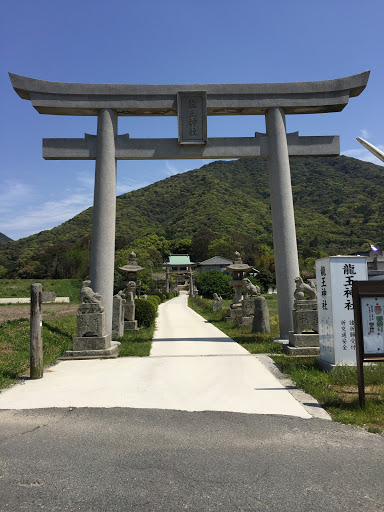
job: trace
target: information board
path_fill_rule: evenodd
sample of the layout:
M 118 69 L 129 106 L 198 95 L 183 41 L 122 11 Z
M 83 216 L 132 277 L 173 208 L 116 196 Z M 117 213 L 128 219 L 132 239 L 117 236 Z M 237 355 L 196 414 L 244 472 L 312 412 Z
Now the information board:
M 354 311 L 354 315 L 356 331 L 356 352 L 359 395 L 359 400 L 362 408 L 365 404 L 364 373 L 364 362 L 369 362 L 384 361 L 384 341 L 383 328 L 384 306 L 384 281 L 355 281 L 353 284 L 353 301 L 355 305 Z

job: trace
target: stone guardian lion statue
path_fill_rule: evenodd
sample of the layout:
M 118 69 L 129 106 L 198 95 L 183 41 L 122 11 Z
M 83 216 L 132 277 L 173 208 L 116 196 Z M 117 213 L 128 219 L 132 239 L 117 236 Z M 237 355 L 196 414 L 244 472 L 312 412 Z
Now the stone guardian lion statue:
M 244 278 L 242 279 L 245 288 L 250 295 L 251 297 L 260 295 L 260 288 L 256 285 L 253 284 L 249 279 L 250 278 Z
M 100 306 L 101 313 L 104 309 L 100 301 L 101 300 L 101 296 L 99 293 L 95 293 L 90 286 L 91 282 L 90 280 L 82 281 L 82 285 L 80 293 L 80 299 L 81 303 L 86 304 L 84 303 L 97 304 Z

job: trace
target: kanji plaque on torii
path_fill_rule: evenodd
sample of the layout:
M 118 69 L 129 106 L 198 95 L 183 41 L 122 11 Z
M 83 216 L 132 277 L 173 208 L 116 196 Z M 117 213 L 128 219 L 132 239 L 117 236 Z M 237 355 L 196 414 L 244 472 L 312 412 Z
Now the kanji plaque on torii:
M 367 84 L 369 72 L 328 81 L 263 84 L 170 85 L 94 84 L 50 82 L 10 74 L 12 85 L 21 98 L 29 100 L 40 114 L 98 116 L 97 136 L 87 135 L 81 139 L 43 139 L 43 155 L 45 159 L 69 159 L 96 160 L 91 260 L 91 278 L 94 291 L 101 294 L 106 313 L 107 331 L 111 332 L 112 316 L 116 203 L 116 159 L 211 159 L 268 157 L 269 163 L 269 175 L 280 331 L 280 337 L 286 339 L 293 328 L 292 312 L 293 306 L 294 279 L 299 275 L 299 270 L 289 162 L 289 156 L 334 156 L 339 154 L 339 140 L 338 136 L 299 137 L 298 133 L 286 134 L 285 115 L 336 112 L 343 110 L 351 97 L 359 96 Z M 117 134 L 117 116 L 179 116 L 179 132 L 177 138 L 161 139 L 137 139 Z M 266 119 L 266 134 L 256 133 L 254 137 L 208 138 L 206 131 L 206 115 L 264 115 Z

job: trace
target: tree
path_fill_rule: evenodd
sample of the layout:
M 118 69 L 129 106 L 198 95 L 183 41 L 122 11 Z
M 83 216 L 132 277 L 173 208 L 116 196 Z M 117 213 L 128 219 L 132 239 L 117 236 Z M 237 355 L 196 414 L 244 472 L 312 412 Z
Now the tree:
M 191 243 L 191 257 L 193 261 L 197 262 L 206 260 L 208 257 L 208 248 L 210 244 L 216 237 L 215 233 L 210 229 L 205 226 L 203 226 L 193 235 Z
M 217 270 L 210 271 L 204 272 L 197 277 L 196 282 L 200 294 L 208 298 L 212 299 L 214 292 L 221 296 L 225 299 L 230 299 L 233 295 L 233 290 L 229 283 L 231 276 L 223 273 Z
M 235 249 L 233 239 L 227 235 L 221 238 L 213 240 L 209 245 L 208 250 L 208 257 L 210 258 L 215 256 L 219 256 L 233 260 Z

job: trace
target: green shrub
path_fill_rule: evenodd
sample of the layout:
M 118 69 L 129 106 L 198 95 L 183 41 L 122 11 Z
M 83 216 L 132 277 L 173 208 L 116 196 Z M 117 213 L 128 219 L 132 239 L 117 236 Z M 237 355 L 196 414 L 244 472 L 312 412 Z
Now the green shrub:
M 157 305 L 161 304 L 161 298 L 157 295 L 151 295 L 153 294 L 149 295 L 148 294 L 147 299 L 149 299 L 154 301 L 158 304 Z
M 156 296 L 147 296 L 147 298 L 146 300 L 150 302 L 155 306 L 156 312 L 157 312 L 159 304 L 160 304 L 160 298 Z
M 167 292 L 165 293 L 167 300 L 174 298 L 174 294 L 171 292 Z
M 135 302 L 136 308 L 136 312 L 135 317 L 138 322 L 138 327 L 143 326 L 148 327 L 154 324 L 156 316 L 156 308 L 153 302 L 143 299 L 136 299 Z
M 165 293 L 161 292 L 152 292 L 151 295 L 156 296 L 158 296 L 159 297 L 161 302 L 165 302 L 166 301 L 166 297 Z

